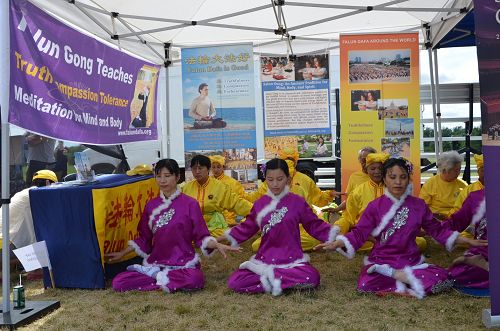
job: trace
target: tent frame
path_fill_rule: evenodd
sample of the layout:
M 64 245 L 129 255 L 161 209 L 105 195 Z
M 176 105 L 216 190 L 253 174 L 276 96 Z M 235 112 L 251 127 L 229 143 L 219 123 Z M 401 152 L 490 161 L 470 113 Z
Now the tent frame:
M 255 47 L 285 42 L 287 47 L 287 55 L 304 55 L 312 53 L 325 52 L 340 47 L 336 45 L 329 45 L 334 42 L 338 43 L 338 39 L 311 38 L 291 35 L 290 32 L 355 15 L 373 11 L 437 12 L 445 14 L 437 20 L 420 26 L 408 28 L 403 32 L 423 30 L 426 40 L 425 46 L 429 56 L 435 134 L 436 156 L 442 151 L 442 144 L 439 102 L 438 53 L 434 48 L 446 32 L 446 22 L 452 25 L 455 20 L 459 20 L 473 8 L 472 0 L 464 7 L 454 6 L 464 1 L 454 0 L 451 8 L 435 8 L 389 7 L 409 0 L 394 0 L 371 6 L 342 5 L 294 2 L 286 2 L 282 0 L 271 0 L 270 4 L 196 21 L 178 20 L 155 17 L 141 16 L 115 12 L 109 12 L 104 9 L 82 3 L 77 0 L 68 0 L 68 3 L 73 5 L 86 17 L 92 21 L 109 36 L 109 41 L 115 43 L 120 49 L 125 48 L 119 41 L 133 42 L 145 45 L 154 55 L 164 63 L 167 68 L 166 81 L 166 88 L 168 93 L 168 67 L 170 63 L 180 61 L 172 57 L 171 47 L 185 47 L 171 41 L 153 41 L 147 40 L 142 36 L 156 32 L 200 26 L 263 32 L 278 36 L 275 40 L 254 44 Z M 2 253 L 3 265 L 2 293 L 3 297 L 2 310 L 4 314 L 10 312 L 10 283 L 9 246 L 9 142 L 9 125 L 7 119 L 9 103 L 9 73 L 10 67 L 9 28 L 9 1 L 0 1 L 0 15 L 2 27 L 0 35 L 0 97 L 1 121 L 1 162 L 2 194 L 1 198 L 3 222 L 2 228 L 4 236 Z M 345 9 L 350 11 L 341 14 L 287 27 L 283 8 L 285 6 Z M 273 8 L 276 17 L 277 29 L 219 23 L 223 19 L 263 10 Z M 293 52 L 292 44 L 294 40 L 326 41 L 329 43 L 326 47 L 297 54 Z M 146 30 L 137 30 L 126 19 L 146 20 L 169 23 L 175 25 Z M 111 29 L 101 22 L 97 14 L 110 17 Z M 118 34 L 116 28 L 119 22 L 129 32 Z M 153 46 L 162 46 L 165 50 L 165 55 L 160 54 Z M 500 325 L 500 316 L 492 316 Z M 470 35 L 471 31 L 464 31 L 465 36 Z

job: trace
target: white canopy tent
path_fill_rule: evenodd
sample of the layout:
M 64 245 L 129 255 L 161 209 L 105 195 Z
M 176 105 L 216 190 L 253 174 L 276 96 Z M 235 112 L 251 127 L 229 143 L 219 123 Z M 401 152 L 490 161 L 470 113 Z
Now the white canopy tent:
M 113 0 L 31 0 L 35 5 L 61 20 L 102 40 L 110 42 L 122 49 L 155 63 L 167 64 L 180 62 L 180 48 L 185 47 L 230 43 L 253 42 L 255 54 L 278 55 L 301 55 L 311 53 L 338 52 L 340 34 L 348 33 L 419 32 L 421 45 L 429 50 L 463 17 L 472 9 L 472 0 L 359 0 L 354 3 L 350 0 L 319 3 L 315 0 L 304 0 L 297 2 L 278 0 L 229 1 L 211 0 L 193 0 L 189 1 L 171 0 L 127 1 Z M 3 216 L 3 312 L 10 312 L 9 294 L 10 288 L 8 221 L 8 180 L 9 176 L 7 111 L 9 102 L 9 1 L 1 1 L 0 60 L 0 98 L 2 113 L 2 158 L 1 162 L 2 180 L 2 203 L 6 208 L 2 208 Z
M 435 45 L 472 7 L 472 0 L 396 0 L 392 1 L 370 0 L 359 0 L 354 3 L 349 0 L 338 0 L 333 3 L 326 2 L 322 4 L 314 0 L 305 0 L 298 2 L 280 0 L 226 1 L 209 0 L 175 1 L 152 0 L 142 3 L 113 0 L 32 0 L 34 4 L 59 18 L 133 53 L 156 63 L 163 63 L 167 60 L 179 61 L 179 49 L 183 47 L 230 43 L 253 42 L 255 54 L 304 54 L 315 52 L 335 51 L 339 46 L 339 33 L 370 33 L 419 31 L 421 44 L 428 42 Z M 165 47 L 170 48 L 169 59 L 165 59 Z M 427 23 L 429 28 L 429 40 L 426 30 Z

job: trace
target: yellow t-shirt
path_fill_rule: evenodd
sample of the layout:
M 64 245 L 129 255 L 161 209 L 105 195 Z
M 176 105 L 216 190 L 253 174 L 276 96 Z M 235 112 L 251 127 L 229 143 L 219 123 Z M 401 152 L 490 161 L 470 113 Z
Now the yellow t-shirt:
M 361 184 L 370 180 L 370 177 L 365 173 L 361 171 L 356 171 L 350 175 L 348 182 L 347 187 L 345 191 L 347 193 L 352 193 L 355 188 Z
M 428 179 L 424 184 L 421 189 L 419 197 L 424 200 L 434 214 L 448 215 L 449 211 L 453 208 L 455 202 L 459 195 L 460 191 L 467 186 L 466 182 L 458 178 L 451 182 L 444 181 L 439 174 Z
M 265 181 L 259 185 L 257 190 L 253 192 L 249 193 L 245 193 L 245 194 L 244 198 L 251 202 L 255 202 L 258 199 L 263 196 L 267 193 L 268 187 Z M 290 192 L 291 192 L 300 196 L 304 198 L 309 205 L 311 206 L 310 202 L 306 200 L 306 194 L 303 189 L 299 186 L 290 185 Z
M 340 219 L 334 223 L 340 227 L 342 233 L 346 233 L 357 223 L 368 204 L 370 202 L 384 194 L 384 186 L 382 182 L 378 184 L 369 179 L 355 188 L 348 196 L 346 204 L 346 209 Z
M 304 174 L 296 171 L 292 179 L 290 190 L 294 193 L 299 194 L 294 192 L 293 188 L 298 187 L 302 189 L 305 195 L 304 197 L 309 205 L 314 205 L 320 207 L 326 206 L 331 203 L 333 199 L 332 194 L 330 190 L 326 191 L 322 191 L 318 188 L 316 184 L 311 178 Z M 251 202 L 255 202 L 259 198 L 265 194 L 266 194 L 268 187 L 266 181 L 263 184 L 259 186 L 258 190 L 249 194 L 244 197 Z
M 231 191 L 231 190 L 227 185 L 210 176 L 204 185 L 199 185 L 197 181 L 193 180 L 185 184 L 182 188 L 182 192 L 197 200 L 200 206 L 204 219 L 208 224 L 211 220 L 215 212 L 222 213 L 226 209 L 234 212 L 239 215 L 244 216 L 248 215 L 252 207 L 252 203 L 240 197 Z
M 222 175 L 218 177 L 213 177 L 230 187 L 231 191 L 236 194 L 240 197 L 243 198 L 245 194 L 244 188 L 243 188 L 242 184 L 235 179 L 224 174 L 222 174 Z M 223 215 L 225 219 L 228 224 L 236 224 L 236 213 L 233 212 L 228 210 L 224 210 Z
M 485 187 L 484 186 L 480 181 L 476 181 L 468 186 L 461 190 L 457 198 L 453 207 L 449 212 L 447 216 L 450 216 L 461 208 L 465 200 L 471 192 L 477 191 L 482 189 Z

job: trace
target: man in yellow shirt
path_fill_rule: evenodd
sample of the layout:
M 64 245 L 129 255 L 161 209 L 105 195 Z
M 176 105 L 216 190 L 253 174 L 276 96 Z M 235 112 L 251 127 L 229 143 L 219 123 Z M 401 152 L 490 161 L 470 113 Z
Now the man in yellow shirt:
M 244 188 L 240 182 L 235 179 L 224 174 L 225 166 L 225 157 L 220 155 L 209 156 L 211 163 L 211 170 L 213 177 L 227 185 L 233 193 L 237 194 L 240 198 L 244 198 L 245 194 Z M 222 213 L 229 226 L 237 224 L 236 219 L 236 214 L 228 210 L 224 210 Z
M 461 164 L 464 158 L 455 151 L 441 153 L 437 161 L 437 166 L 440 173 L 428 179 L 424 184 L 421 189 L 419 197 L 424 200 L 434 214 L 436 218 L 442 220 L 448 215 L 460 193 L 460 191 L 466 187 L 467 183 L 458 178 L 461 170 Z
M 246 200 L 233 193 L 229 187 L 215 178 L 209 176 L 209 170 L 211 166 L 210 159 L 203 155 L 195 155 L 191 161 L 191 169 L 195 179 L 185 184 L 182 188 L 182 192 L 197 200 L 200 206 L 204 218 L 207 223 L 207 226 L 212 236 L 217 237 L 221 236 L 228 227 L 226 222 L 222 214 L 223 210 L 227 210 L 232 211 L 241 216 L 247 216 L 251 209 L 252 204 Z

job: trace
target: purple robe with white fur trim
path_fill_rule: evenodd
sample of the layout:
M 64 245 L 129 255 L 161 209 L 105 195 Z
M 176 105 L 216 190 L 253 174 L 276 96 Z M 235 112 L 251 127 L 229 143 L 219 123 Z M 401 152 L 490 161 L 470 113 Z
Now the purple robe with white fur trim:
M 318 271 L 309 264 L 309 256 L 303 253 L 301 246 L 299 224 L 303 225 L 304 229 L 313 237 L 323 242 L 332 242 L 338 232 L 338 228 L 334 227 L 318 218 L 311 209 L 303 198 L 285 190 L 285 194 L 279 199 L 272 199 L 270 195 L 265 195 L 256 201 L 250 213 L 244 222 L 226 232 L 225 236 L 235 246 L 249 239 L 260 230 L 262 234 L 261 244 L 256 254 L 248 261 L 241 264 L 239 269 L 232 274 L 228 281 L 228 286 L 236 292 L 245 293 L 261 293 L 265 292 L 280 295 L 283 289 L 299 286 L 310 287 L 315 287 L 319 285 L 320 277 Z M 269 208 L 274 200 L 275 208 Z
M 488 240 L 486 214 L 485 193 L 484 188 L 470 193 L 459 210 L 452 215 L 444 224 L 454 230 L 461 232 L 470 226 L 473 226 L 475 239 Z M 450 278 L 454 280 L 456 285 L 460 286 L 476 288 L 489 288 L 489 272 L 479 267 L 463 264 L 458 264 L 449 267 Z M 481 246 L 479 247 L 470 247 L 463 255 L 468 257 L 476 255 L 480 255 L 488 262 L 488 246 Z
M 356 226 L 344 236 L 336 237 L 345 243 L 346 255 L 351 258 L 367 239 L 371 235 L 377 240 L 361 272 L 358 282 L 358 291 L 384 293 L 390 292 L 405 293 L 421 298 L 427 294 L 434 293 L 450 288 L 452 284 L 449 280 L 445 269 L 424 263 L 415 239 L 421 227 L 437 241 L 451 250 L 459 233 L 443 227 L 441 223 L 435 220 L 432 213 L 423 200 L 409 195 L 403 197 L 399 200 L 395 198 L 386 190 L 385 194 L 369 203 Z M 374 264 L 382 265 L 386 264 L 396 270 L 403 270 L 411 284 L 404 284 L 390 277 L 374 272 L 368 274 L 368 268 Z
M 208 254 L 206 246 L 210 240 L 215 240 L 209 233 L 197 201 L 190 197 L 179 192 L 177 197 L 172 200 L 165 199 L 162 193 L 147 204 L 138 225 L 138 238 L 129 242 L 139 256 L 144 258 L 143 265 L 137 265 L 129 266 L 128 270 L 117 275 L 113 280 L 113 288 L 117 291 L 140 290 L 148 291 L 162 288 L 165 292 L 171 292 L 183 289 L 188 290 L 202 289 L 204 285 L 204 276 L 200 269 L 199 256 L 195 252 L 192 243 L 201 248 L 204 254 Z

